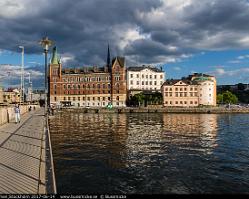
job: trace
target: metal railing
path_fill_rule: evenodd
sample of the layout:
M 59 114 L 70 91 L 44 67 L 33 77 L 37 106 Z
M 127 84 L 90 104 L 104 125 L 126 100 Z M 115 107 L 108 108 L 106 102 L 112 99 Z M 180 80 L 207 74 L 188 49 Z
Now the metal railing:
M 47 194 L 57 194 L 56 181 L 54 169 L 53 157 L 51 141 L 49 127 L 48 121 L 48 117 L 45 116 L 46 138 L 46 190 Z

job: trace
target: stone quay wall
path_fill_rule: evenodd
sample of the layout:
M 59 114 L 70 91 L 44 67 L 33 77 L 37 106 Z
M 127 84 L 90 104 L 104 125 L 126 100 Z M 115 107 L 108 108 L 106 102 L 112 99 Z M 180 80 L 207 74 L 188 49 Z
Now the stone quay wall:
M 248 114 L 249 112 L 249 108 L 231 108 L 217 107 L 203 108 L 205 107 L 199 108 L 178 108 L 173 107 L 167 108 L 133 108 L 127 107 L 125 108 L 114 108 L 110 110 L 106 108 L 62 108 L 63 111 L 75 112 L 92 113 L 176 113 L 197 114 L 226 114 L 239 113 L 243 113 Z M 57 112 L 58 110 L 54 111 Z

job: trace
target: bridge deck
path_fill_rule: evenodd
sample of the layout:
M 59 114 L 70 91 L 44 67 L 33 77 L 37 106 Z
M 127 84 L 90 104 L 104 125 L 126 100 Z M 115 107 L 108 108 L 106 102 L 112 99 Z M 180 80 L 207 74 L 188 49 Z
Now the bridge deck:
M 38 110 L 27 113 L 21 116 L 21 123 L 15 124 L 14 120 L 9 123 L 1 126 L 0 127 L 0 194 L 45 194 L 45 147 L 44 116 L 44 109 L 38 109 Z

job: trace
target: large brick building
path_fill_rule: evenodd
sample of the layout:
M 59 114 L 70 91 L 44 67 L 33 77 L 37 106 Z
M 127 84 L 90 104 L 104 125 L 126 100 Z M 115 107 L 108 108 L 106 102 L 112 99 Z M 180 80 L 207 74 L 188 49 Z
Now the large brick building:
M 64 104 L 73 105 L 79 107 L 88 107 L 86 106 L 95 107 L 104 107 L 111 103 L 115 107 L 121 107 L 125 106 L 126 102 L 126 87 L 125 64 L 125 59 L 122 57 L 117 57 L 110 61 L 109 48 L 108 51 L 107 64 L 103 67 L 85 67 L 74 69 L 70 68 L 62 69 L 62 65 L 58 57 L 56 47 L 53 50 L 52 57 L 50 65 L 50 71 L 49 75 L 50 81 L 50 104 Z

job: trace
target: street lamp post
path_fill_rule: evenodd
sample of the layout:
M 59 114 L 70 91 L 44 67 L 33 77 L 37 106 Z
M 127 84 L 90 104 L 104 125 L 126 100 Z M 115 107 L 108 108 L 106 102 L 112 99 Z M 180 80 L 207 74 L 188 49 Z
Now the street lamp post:
M 50 104 L 50 83 L 48 73 L 48 71 L 47 56 L 49 48 L 53 43 L 52 41 L 47 38 L 49 37 L 44 37 L 39 43 L 43 48 L 44 49 L 45 59 L 45 113 L 47 116 L 48 112 L 48 107 Z
M 24 102 L 24 75 L 23 77 L 24 73 L 24 46 L 20 46 L 18 47 L 22 49 L 22 57 L 21 72 L 21 90 L 20 88 L 21 93 L 19 94 L 21 94 L 20 98 L 21 96 L 21 102 Z

